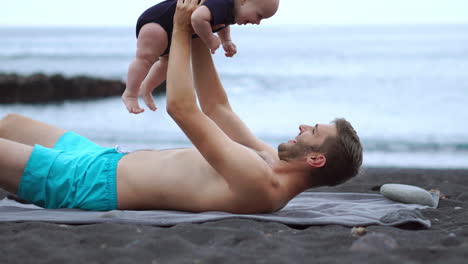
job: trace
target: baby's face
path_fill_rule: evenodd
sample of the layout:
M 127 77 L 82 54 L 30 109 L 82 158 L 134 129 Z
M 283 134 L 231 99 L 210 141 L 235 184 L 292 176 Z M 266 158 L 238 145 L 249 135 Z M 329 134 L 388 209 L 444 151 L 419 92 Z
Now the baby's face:
M 279 0 L 241 0 L 239 6 L 237 10 L 235 19 L 235 23 L 239 25 L 252 24 L 260 24 L 261 20 L 268 18 L 274 15 L 278 8 L 279 4 Z

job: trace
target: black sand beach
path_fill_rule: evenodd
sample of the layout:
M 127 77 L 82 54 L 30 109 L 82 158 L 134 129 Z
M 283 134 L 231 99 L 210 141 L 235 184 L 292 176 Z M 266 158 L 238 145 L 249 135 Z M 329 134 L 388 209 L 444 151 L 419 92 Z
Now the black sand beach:
M 433 223 L 429 230 L 413 226 L 387 227 L 381 226 L 367 226 L 359 236 L 352 228 L 334 225 L 299 228 L 276 223 L 247 220 L 229 220 L 217 221 L 200 224 L 182 224 L 170 227 L 162 227 L 125 224 L 62 225 L 37 222 L 15 223 L 0 223 L 0 263 L 432 263 L 467 263 L 468 255 L 468 170 L 423 169 L 365 168 L 360 176 L 340 186 L 332 188 L 326 187 L 310 191 L 375 193 L 383 183 L 398 183 L 415 185 L 427 190 L 438 189 L 442 195 L 438 208 L 421 210 L 422 215 Z M 0 199 L 7 194 L 0 189 Z

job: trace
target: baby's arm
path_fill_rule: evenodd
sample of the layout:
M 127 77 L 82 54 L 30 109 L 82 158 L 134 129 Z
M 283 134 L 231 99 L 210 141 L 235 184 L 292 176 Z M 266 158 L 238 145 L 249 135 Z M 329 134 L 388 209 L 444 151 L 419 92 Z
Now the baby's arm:
M 221 43 L 220 39 L 212 33 L 212 28 L 210 23 L 212 16 L 210 10 L 206 6 L 202 5 L 195 10 L 192 15 L 191 20 L 192 26 L 195 32 L 202 40 L 207 46 L 210 50 L 213 55 L 217 49 L 218 49 Z
M 237 49 L 236 45 L 232 42 L 230 32 L 230 26 L 226 26 L 226 27 L 219 31 L 218 34 L 218 35 L 221 40 L 222 45 L 224 50 L 225 50 L 225 56 L 227 57 L 231 57 L 237 53 Z

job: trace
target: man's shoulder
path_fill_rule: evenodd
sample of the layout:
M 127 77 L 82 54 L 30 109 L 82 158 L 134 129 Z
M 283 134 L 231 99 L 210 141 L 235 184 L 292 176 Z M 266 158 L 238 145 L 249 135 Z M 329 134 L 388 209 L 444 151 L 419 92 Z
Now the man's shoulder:
M 254 200 L 258 202 L 257 205 L 265 208 L 269 208 L 272 210 L 277 209 L 279 204 L 285 195 L 285 190 L 282 185 L 279 177 L 270 166 L 259 166 L 256 171 L 258 177 L 252 178 L 249 184 L 240 189 L 237 194 L 239 198 L 246 199 L 251 202 Z
M 283 208 L 289 201 L 290 194 L 282 187 L 278 181 L 273 181 L 268 182 L 267 184 L 262 184 L 256 187 L 256 191 L 249 194 L 242 193 L 238 195 L 243 205 L 247 209 L 251 211 L 250 213 L 271 213 L 279 210 Z

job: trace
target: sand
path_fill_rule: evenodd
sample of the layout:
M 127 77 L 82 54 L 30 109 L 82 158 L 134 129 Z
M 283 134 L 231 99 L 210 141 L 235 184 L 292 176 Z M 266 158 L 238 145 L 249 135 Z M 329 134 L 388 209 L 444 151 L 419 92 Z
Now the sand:
M 370 226 L 360 229 L 333 225 L 302 228 L 275 223 L 246 220 L 228 220 L 209 222 L 201 224 L 182 224 L 167 228 L 129 224 L 64 225 L 35 222 L 0 224 L 0 263 L 432 263 L 468 263 L 468 170 L 372 168 L 366 168 L 360 176 L 340 186 L 332 188 L 326 187 L 313 190 L 317 191 L 358 192 L 375 193 L 383 183 L 398 183 L 415 185 L 427 190 L 434 189 L 440 190 L 443 196 L 437 209 L 425 209 L 420 212 L 433 223 L 431 229 L 419 229 L 413 226 L 390 227 L 378 226 Z M 0 198 L 6 195 L 5 191 L 0 191 Z

